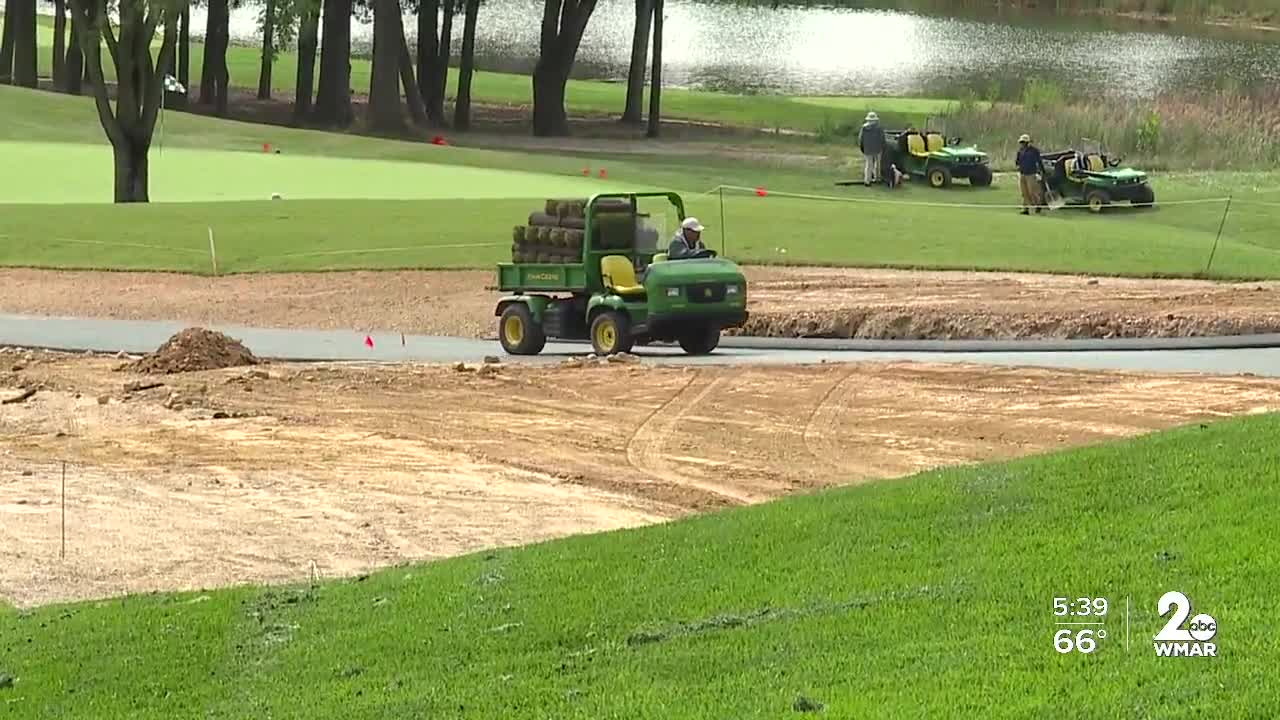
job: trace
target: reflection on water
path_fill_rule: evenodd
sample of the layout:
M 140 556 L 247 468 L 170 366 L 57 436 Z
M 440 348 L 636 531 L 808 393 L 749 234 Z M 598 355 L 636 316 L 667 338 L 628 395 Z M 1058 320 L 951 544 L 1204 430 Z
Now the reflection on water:
M 664 79 L 669 85 L 742 92 L 830 95 L 884 94 L 954 96 L 966 88 L 985 95 L 994 83 L 1013 93 L 1031 77 L 1054 81 L 1076 93 L 1146 96 L 1171 90 L 1219 87 L 1225 82 L 1251 88 L 1280 81 L 1280 34 L 1199 28 L 1179 33 L 1159 26 L 1098 19 L 935 17 L 896 12 L 831 8 L 779 8 L 689 0 L 667 0 L 664 48 Z M 477 62 L 485 69 L 530 72 L 537 57 L 542 0 L 490 0 L 482 5 L 477 37 Z M 625 79 L 634 20 L 634 0 L 600 0 L 581 46 L 575 77 L 615 80 Z M 257 7 L 245 6 L 232 12 L 232 37 L 252 42 L 256 36 Z M 353 19 L 353 46 L 367 51 L 372 26 Z M 193 8 L 193 29 L 204 30 L 203 8 Z M 460 46 L 462 19 L 459 14 L 454 23 L 454 52 Z M 413 34 L 417 21 L 406 15 L 406 29 Z

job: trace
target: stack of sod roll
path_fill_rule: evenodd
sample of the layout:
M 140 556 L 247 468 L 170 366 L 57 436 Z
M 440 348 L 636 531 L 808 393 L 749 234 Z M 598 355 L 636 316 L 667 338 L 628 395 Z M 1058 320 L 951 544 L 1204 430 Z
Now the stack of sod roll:
M 575 263 L 581 261 L 584 241 L 586 200 L 565 200 L 549 199 L 541 212 L 534 212 L 529 215 L 527 225 L 513 227 L 512 261 L 518 263 Z M 595 206 L 595 246 L 603 248 L 627 248 L 634 242 L 634 219 L 629 202 L 614 200 L 601 200 Z

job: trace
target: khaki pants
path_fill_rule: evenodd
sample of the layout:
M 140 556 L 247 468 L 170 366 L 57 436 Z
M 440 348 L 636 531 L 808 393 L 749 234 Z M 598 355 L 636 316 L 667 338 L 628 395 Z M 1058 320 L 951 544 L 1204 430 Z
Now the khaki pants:
M 864 183 L 868 184 L 880 181 L 880 154 L 866 154 L 864 157 Z
M 1043 204 L 1041 196 L 1041 183 L 1039 177 L 1035 175 L 1024 175 L 1020 174 L 1020 187 L 1024 209 L 1038 208 Z

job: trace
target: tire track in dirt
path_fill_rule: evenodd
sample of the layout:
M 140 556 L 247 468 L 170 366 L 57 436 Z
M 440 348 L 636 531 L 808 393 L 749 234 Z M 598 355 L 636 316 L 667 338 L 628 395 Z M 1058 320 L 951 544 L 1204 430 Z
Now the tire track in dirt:
M 748 504 L 760 499 L 753 494 L 735 491 L 721 484 L 706 482 L 680 473 L 674 469 L 665 452 L 667 440 L 681 419 L 713 392 L 724 384 L 725 378 L 721 376 L 706 384 L 690 398 L 690 390 L 703 376 L 703 372 L 697 372 L 675 394 L 652 412 L 633 433 L 626 446 L 626 456 L 631 467 L 662 482 L 693 489 L 716 498 L 720 504 Z M 678 403 L 679 407 L 672 414 L 666 411 Z
M 824 425 L 828 427 L 847 409 L 847 403 L 843 396 L 843 389 L 846 383 L 865 369 L 855 366 L 832 384 L 813 407 L 801 434 L 804 447 L 812 457 L 834 468 L 842 468 L 843 464 L 834 460 L 830 453 L 820 452 L 814 448 L 814 442 L 810 437 L 821 416 Z M 833 397 L 837 407 L 832 409 Z

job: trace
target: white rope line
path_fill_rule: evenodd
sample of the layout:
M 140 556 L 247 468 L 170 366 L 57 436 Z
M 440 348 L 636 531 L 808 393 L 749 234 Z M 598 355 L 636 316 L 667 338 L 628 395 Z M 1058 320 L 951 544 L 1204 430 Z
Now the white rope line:
M 128 247 L 153 250 L 198 254 L 205 255 L 205 250 L 195 250 L 186 248 L 167 246 L 163 246 L 135 243 L 127 243 L 87 240 L 81 240 L 66 238 L 54 238 L 52 242 L 59 242 L 90 245 L 120 247 Z
M 1020 209 L 1025 206 L 1018 204 L 1012 205 L 977 203 L 924 202 L 836 196 L 773 191 L 765 189 L 766 196 L 774 196 L 822 201 L 856 203 L 864 203 L 929 207 L 985 209 Z M 1193 204 L 1226 203 L 1228 197 L 1173 201 L 1153 202 L 1152 206 L 1169 205 L 1189 205 Z M 757 189 L 738 186 L 724 185 L 723 189 L 755 193 Z M 1086 205 L 1068 206 L 1067 207 L 1087 208 Z
M 380 253 L 444 249 L 495 247 L 506 246 L 511 243 L 474 243 L 470 244 L 456 244 L 398 247 L 319 251 L 287 254 L 264 257 L 259 260 L 265 261 L 282 258 L 290 258 L 355 254 Z

